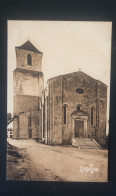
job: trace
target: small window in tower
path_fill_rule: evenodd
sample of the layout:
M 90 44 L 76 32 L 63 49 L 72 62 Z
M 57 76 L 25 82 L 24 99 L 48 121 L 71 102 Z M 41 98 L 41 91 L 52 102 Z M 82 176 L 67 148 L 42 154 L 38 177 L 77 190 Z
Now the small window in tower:
M 28 120 L 29 127 L 31 127 L 31 117 L 29 117 Z
M 30 54 L 28 54 L 27 57 L 27 63 L 28 65 L 32 65 L 32 58 Z

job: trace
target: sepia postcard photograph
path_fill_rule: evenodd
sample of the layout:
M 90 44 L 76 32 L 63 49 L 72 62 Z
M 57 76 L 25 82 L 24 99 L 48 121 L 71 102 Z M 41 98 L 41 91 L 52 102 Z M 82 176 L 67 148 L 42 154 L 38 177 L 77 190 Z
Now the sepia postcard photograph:
M 8 20 L 7 23 L 7 135 L 6 178 L 7 181 L 42 181 L 75 182 L 108 182 L 108 166 L 109 134 L 110 86 L 111 56 L 112 22 L 92 21 L 66 21 L 22 20 Z

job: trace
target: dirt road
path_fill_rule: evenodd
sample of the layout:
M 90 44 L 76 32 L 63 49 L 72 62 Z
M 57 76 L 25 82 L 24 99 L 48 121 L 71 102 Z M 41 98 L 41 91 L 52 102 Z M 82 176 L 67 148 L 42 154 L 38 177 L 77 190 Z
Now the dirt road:
M 19 153 L 23 158 L 24 156 L 24 160 L 18 164 L 19 170 L 17 169 L 16 173 L 15 174 L 19 175 L 20 170 L 22 166 L 26 169 L 26 176 L 25 178 L 23 177 L 16 180 L 29 180 L 50 181 L 74 181 L 87 182 L 85 181 L 92 182 L 105 182 L 107 181 L 108 165 L 108 154 L 107 150 L 98 150 L 90 149 L 82 150 L 69 146 L 51 146 L 43 144 L 37 143 L 36 141 L 32 140 L 18 140 L 10 139 L 8 142 L 12 145 L 16 147 Z M 7 166 L 7 170 L 12 169 Z M 25 175 L 22 174 L 22 176 L 25 176 Z

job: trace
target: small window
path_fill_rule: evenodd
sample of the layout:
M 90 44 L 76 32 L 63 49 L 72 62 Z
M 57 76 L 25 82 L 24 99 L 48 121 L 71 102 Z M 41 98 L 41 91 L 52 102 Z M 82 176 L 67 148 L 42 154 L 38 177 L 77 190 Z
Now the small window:
M 76 93 L 81 94 L 85 93 L 84 92 L 84 90 L 80 88 L 77 88 L 76 91 Z
M 66 124 L 67 118 L 67 105 L 64 105 L 63 110 L 64 108 L 64 124 Z
M 77 106 L 77 111 L 80 111 L 80 106 Z
M 77 112 L 82 110 L 82 105 L 79 104 L 77 107 Z
M 9 133 L 12 134 L 12 132 Z
M 31 117 L 29 117 L 28 120 L 29 127 L 31 127 Z
M 94 108 L 92 106 L 91 111 L 91 125 L 94 126 Z
M 28 54 L 27 57 L 27 63 L 28 65 L 32 65 L 32 58 L 30 54 Z

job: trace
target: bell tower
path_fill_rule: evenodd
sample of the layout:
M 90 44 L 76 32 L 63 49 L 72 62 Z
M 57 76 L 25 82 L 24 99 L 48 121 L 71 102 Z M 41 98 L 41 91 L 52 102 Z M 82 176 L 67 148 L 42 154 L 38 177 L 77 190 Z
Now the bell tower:
M 18 47 L 15 47 L 16 53 L 16 68 L 13 73 L 14 97 L 13 95 L 14 101 L 13 99 L 14 107 L 14 116 L 18 116 L 17 117 L 14 121 L 13 130 L 14 131 L 13 136 L 15 138 L 28 138 L 29 136 L 29 122 L 31 118 L 32 139 L 34 137 L 38 137 L 38 135 L 37 131 L 39 128 L 39 124 L 37 124 L 39 116 L 40 106 L 40 102 L 42 94 L 44 84 L 44 80 L 42 70 L 42 57 L 43 53 L 41 52 L 28 40 L 27 42 L 22 45 Z

